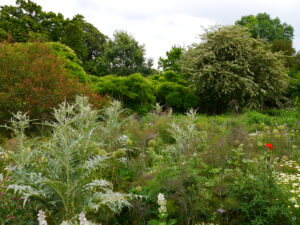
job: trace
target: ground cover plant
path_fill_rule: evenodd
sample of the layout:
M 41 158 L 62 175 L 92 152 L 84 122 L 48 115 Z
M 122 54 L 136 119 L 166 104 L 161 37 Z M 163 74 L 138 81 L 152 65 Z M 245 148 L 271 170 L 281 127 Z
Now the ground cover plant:
M 13 130 L 15 137 L 6 141 L 1 147 L 1 211 L 1 224 L 17 224 L 24 220 L 29 224 L 38 224 L 38 215 L 49 224 L 75 224 L 83 220 L 90 223 L 117 224 L 273 224 L 280 220 L 282 224 L 298 224 L 300 217 L 299 205 L 300 201 L 299 181 L 300 159 L 299 116 L 296 112 L 279 110 L 272 112 L 261 113 L 252 111 L 234 117 L 230 115 L 216 116 L 197 115 L 193 109 L 184 115 L 175 115 L 170 112 L 163 112 L 158 104 L 154 111 L 141 118 L 130 114 L 122 108 L 120 102 L 115 101 L 99 112 L 93 110 L 87 102 L 87 98 L 78 97 L 75 104 L 62 103 L 54 112 L 55 121 L 47 124 L 50 128 L 43 136 L 32 138 L 26 136 L 29 119 L 26 115 L 17 114 L 6 127 Z

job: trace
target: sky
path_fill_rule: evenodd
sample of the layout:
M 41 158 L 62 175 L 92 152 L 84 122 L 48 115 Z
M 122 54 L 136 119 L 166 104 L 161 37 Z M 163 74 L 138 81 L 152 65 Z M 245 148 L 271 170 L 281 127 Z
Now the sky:
M 300 10 L 300 0 L 32 0 L 43 7 L 43 11 L 52 11 L 56 13 L 60 12 L 67 18 L 72 18 L 75 14 L 80 14 L 84 16 L 86 21 L 93 24 L 99 31 L 111 38 L 116 30 L 124 30 L 131 34 L 140 44 L 144 44 L 146 52 L 146 57 L 153 58 L 156 66 L 159 57 L 165 57 L 166 51 L 169 51 L 173 45 L 188 46 L 195 42 L 199 42 L 199 34 L 203 33 L 205 28 L 215 25 L 230 25 L 245 15 L 256 14 L 262 12 L 268 13 L 272 18 L 279 17 L 281 21 L 293 26 L 294 28 L 294 47 L 297 51 L 300 50 L 300 20 L 298 15 Z M 15 0 L 0 0 L 0 5 L 15 5 Z

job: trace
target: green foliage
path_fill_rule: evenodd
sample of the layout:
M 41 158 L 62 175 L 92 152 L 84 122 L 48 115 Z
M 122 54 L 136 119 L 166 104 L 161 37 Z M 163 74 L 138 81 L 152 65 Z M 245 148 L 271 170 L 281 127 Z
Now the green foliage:
M 53 34 L 57 32 L 55 24 L 62 19 L 62 15 L 57 16 L 52 13 L 47 14 L 43 12 L 41 7 L 32 1 L 18 0 L 16 2 L 18 6 L 1 6 L 0 17 L 0 26 L 6 33 L 10 33 L 14 39 L 18 42 L 25 42 L 29 40 L 30 32 L 36 34 L 44 34 L 45 38 L 50 38 L 52 35 L 55 39 L 55 35 Z M 52 24 L 55 25 L 51 28 L 45 29 L 44 25 L 47 19 L 47 24 Z M 43 20 L 42 24 L 37 22 Z
M 300 71 L 298 71 L 295 69 L 290 69 L 288 73 L 288 74 L 290 78 L 290 84 L 286 92 L 287 95 L 289 99 L 295 99 L 296 97 L 300 97 Z
M 79 58 L 79 59 L 84 60 L 87 58 L 88 54 L 88 50 L 85 44 L 84 43 L 84 33 L 81 26 L 84 22 L 83 21 L 83 16 L 79 15 L 75 15 L 71 20 L 67 19 L 65 23 L 64 30 L 64 34 L 61 39 L 62 43 L 63 43 L 71 47 L 76 53 Z
M 275 171 L 265 162 L 259 162 L 249 168 L 248 175 L 240 174 L 231 186 L 230 198 L 238 200 L 239 204 L 231 208 L 233 215 L 233 220 L 231 224 L 271 224 L 275 224 L 278 220 L 282 224 L 293 224 L 293 220 L 290 215 L 290 210 L 288 209 L 286 201 L 288 195 L 278 185 L 275 177 L 272 172 Z
M 63 59 L 63 60 L 65 64 L 65 68 L 69 70 L 74 78 L 78 78 L 80 82 L 81 82 L 85 83 L 89 81 L 89 79 L 86 73 L 80 64 L 80 61 L 74 51 L 69 47 L 65 45 L 58 42 L 48 42 L 47 45 L 49 45 L 54 51 L 55 55 Z
M 19 196 L 21 195 L 15 194 L 11 191 L 6 191 L 7 187 L 11 184 L 10 174 L 10 170 L 4 170 L 2 174 L 0 172 L 0 181 L 1 179 L 0 186 L 0 224 L 14 224 L 30 223 L 30 217 L 31 212 L 23 208 L 23 200 L 25 200 Z
M 199 100 L 198 98 L 189 88 L 177 83 L 171 82 L 162 82 L 157 85 L 156 92 L 157 101 L 161 104 L 162 104 L 168 107 L 172 107 L 175 111 L 180 112 L 185 112 L 189 109 L 191 108 L 195 108 L 198 104 Z
M 133 110 L 142 114 L 146 113 L 152 109 L 155 102 L 155 98 L 152 87 L 150 83 L 147 79 L 143 78 L 141 74 L 133 74 L 126 77 L 120 77 L 113 75 L 106 76 L 98 78 L 97 86 L 97 90 L 99 94 L 103 95 L 107 94 L 123 102 L 125 106 Z
M 164 77 L 165 81 L 167 81 L 177 83 L 181 85 L 186 86 L 188 85 L 188 82 L 186 80 L 185 81 L 181 75 L 172 71 L 166 71 L 162 76 Z M 163 81 L 162 79 L 161 81 Z
M 0 39 L 8 40 L 10 34 L 13 41 L 22 42 L 34 41 L 38 39 L 44 41 L 59 41 L 67 45 L 72 48 L 78 57 L 84 64 L 86 71 L 90 73 L 95 73 L 95 64 L 97 64 L 96 58 L 103 54 L 107 37 L 100 32 L 91 24 L 85 21 L 83 16 L 79 15 L 74 16 L 72 19 L 64 19 L 63 15 L 59 13 L 47 12 L 43 11 L 41 6 L 29 0 L 17 0 L 16 2 L 17 6 L 1 6 L 0 15 Z
M 153 64 L 152 60 L 146 61 L 145 57 L 145 53 L 144 46 L 139 44 L 131 35 L 124 31 L 115 31 L 113 39 L 108 41 L 105 47 L 104 54 L 100 58 L 99 62 L 97 75 L 101 75 L 114 74 L 121 76 L 127 76 L 134 73 L 141 73 L 144 75 L 150 75 L 152 71 L 151 68 Z
M 184 48 L 183 48 L 179 46 L 172 46 L 171 50 L 166 52 L 166 57 L 165 59 L 161 57 L 159 59 L 158 64 L 159 68 L 162 68 L 164 72 L 169 71 L 173 71 L 178 74 L 182 73 L 181 72 L 180 62 L 184 53 Z
M 193 44 L 183 57 L 182 68 L 188 79 L 192 82 L 201 101 L 204 111 L 218 113 L 226 111 L 230 102 L 235 104 L 236 108 L 246 106 L 252 108 L 262 108 L 268 106 L 280 106 L 284 98 L 283 93 L 287 86 L 287 79 L 286 70 L 283 64 L 282 55 L 278 53 L 273 53 L 265 48 L 261 42 L 252 38 L 245 28 L 237 26 L 222 26 L 218 27 L 213 27 L 201 36 L 202 42 L 198 44 Z
M 250 32 L 252 37 L 256 38 L 260 38 L 267 41 L 271 42 L 271 43 L 276 40 L 283 40 L 292 41 L 294 34 L 294 30 L 292 26 L 285 23 L 281 23 L 280 19 L 277 16 L 275 19 L 271 19 L 270 15 L 266 13 L 259 13 L 255 16 L 254 15 L 244 16 L 239 20 L 235 22 L 236 25 L 240 25 L 249 28 L 249 32 Z
M 9 123 L 15 138 L 6 140 L 0 152 L 0 181 L 0 191 L 6 194 L 0 196 L 6 203 L 0 202 L 0 213 L 8 213 L 29 224 L 36 222 L 37 212 L 41 209 L 45 211 L 49 225 L 58 224 L 65 220 L 64 224 L 78 224 L 78 213 L 84 212 L 88 221 L 110 225 L 117 224 L 129 225 L 133 224 L 164 223 L 176 220 L 176 224 L 273 224 L 280 220 L 284 224 L 299 224 L 299 215 L 298 180 L 294 178 L 300 170 L 298 162 L 300 158 L 299 113 L 293 111 L 275 110 L 260 112 L 249 111 L 238 116 L 228 115 L 209 116 L 197 115 L 194 110 L 185 115 L 175 115 L 161 111 L 160 107 L 143 117 L 129 116 L 127 111 L 122 108 L 120 102 L 114 101 L 98 113 L 90 108 L 85 98 L 78 98 L 75 105 L 62 104 L 54 113 L 57 122 L 47 123 L 52 127 L 45 136 L 30 138 L 24 134 L 30 122 L 27 116 L 19 113 Z M 145 196 L 142 201 L 138 199 L 132 200 L 132 208 L 122 210 L 118 215 L 109 209 L 114 205 L 99 204 L 101 199 L 108 199 L 103 195 L 98 196 L 97 192 L 110 192 L 112 183 L 115 191 Z M 162 215 L 164 204 L 157 204 L 158 193 L 164 193 L 166 197 L 165 203 L 167 214 Z M 10 197 L 25 198 L 21 209 L 15 210 L 15 201 Z M 264 148 L 264 143 L 270 143 L 274 146 L 273 150 Z M 94 187 L 100 184 L 107 185 L 105 189 Z M 20 190 L 20 194 L 14 194 L 14 190 Z M 119 199 L 119 194 L 113 197 Z M 111 184 L 103 181 L 110 180 Z
M 295 50 L 292 45 L 293 45 L 292 41 L 288 40 L 283 40 L 277 39 L 275 40 L 274 40 L 271 46 L 271 50 L 274 52 L 277 52 L 282 51 L 284 55 L 288 56 L 292 56 L 295 52 Z

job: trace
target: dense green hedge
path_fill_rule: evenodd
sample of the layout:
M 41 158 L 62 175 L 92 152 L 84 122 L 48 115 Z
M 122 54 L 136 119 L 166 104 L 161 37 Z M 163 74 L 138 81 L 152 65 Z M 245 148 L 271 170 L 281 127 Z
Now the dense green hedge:
M 112 97 L 122 101 L 125 106 L 141 114 L 145 113 L 152 109 L 155 103 L 156 99 L 154 95 L 154 91 L 152 86 L 150 82 L 140 74 L 136 73 L 128 76 L 129 77 L 121 77 L 114 75 L 110 75 L 98 78 L 93 77 L 92 79 L 96 84 L 96 88 L 99 94 L 104 95 L 108 95 Z

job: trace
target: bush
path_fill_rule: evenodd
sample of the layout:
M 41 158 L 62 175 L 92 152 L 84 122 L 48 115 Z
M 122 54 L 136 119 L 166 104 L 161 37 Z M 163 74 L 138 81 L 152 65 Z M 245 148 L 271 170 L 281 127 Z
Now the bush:
M 82 94 L 89 96 L 92 101 L 97 107 L 102 107 L 103 99 L 92 92 L 88 86 L 80 84 L 77 78 L 72 78 L 72 72 L 67 68 L 64 58 L 56 56 L 52 48 L 46 43 L 29 43 L 23 44 L 19 43 L 13 44 L 2 42 L 0 45 L 0 108 L 1 113 L 0 118 L 1 124 L 11 117 L 11 113 L 16 113 L 17 111 L 28 112 L 31 119 L 51 119 L 51 109 L 66 99 L 70 101 L 74 100 L 75 96 Z
M 164 77 L 166 81 L 172 82 L 180 84 L 184 86 L 187 86 L 187 81 L 183 79 L 181 75 L 179 74 L 174 73 L 176 72 L 171 71 L 167 71 L 163 74 L 163 78 Z
M 78 78 L 80 82 L 88 82 L 89 80 L 88 76 L 80 64 L 82 63 L 78 58 L 74 51 L 69 47 L 65 45 L 58 42 L 50 42 L 46 44 L 49 45 L 54 51 L 55 55 L 63 59 L 65 66 L 66 69 L 70 70 L 71 74 L 74 78 Z
M 119 77 L 114 75 L 110 75 L 99 78 L 96 84 L 96 88 L 99 94 L 104 95 L 106 94 L 123 102 L 125 106 L 129 108 L 138 113 L 143 114 L 151 110 L 155 102 L 154 90 L 153 89 L 150 82 L 141 75 L 142 74 L 136 73 L 138 74 L 133 74 L 127 77 Z
M 185 112 L 189 109 L 192 108 L 197 107 L 198 103 L 199 100 L 197 96 L 186 87 L 180 84 L 179 84 L 172 82 L 163 82 L 159 84 L 158 84 L 156 92 L 156 94 L 158 102 L 166 106 L 171 107 L 176 111 L 179 112 Z

